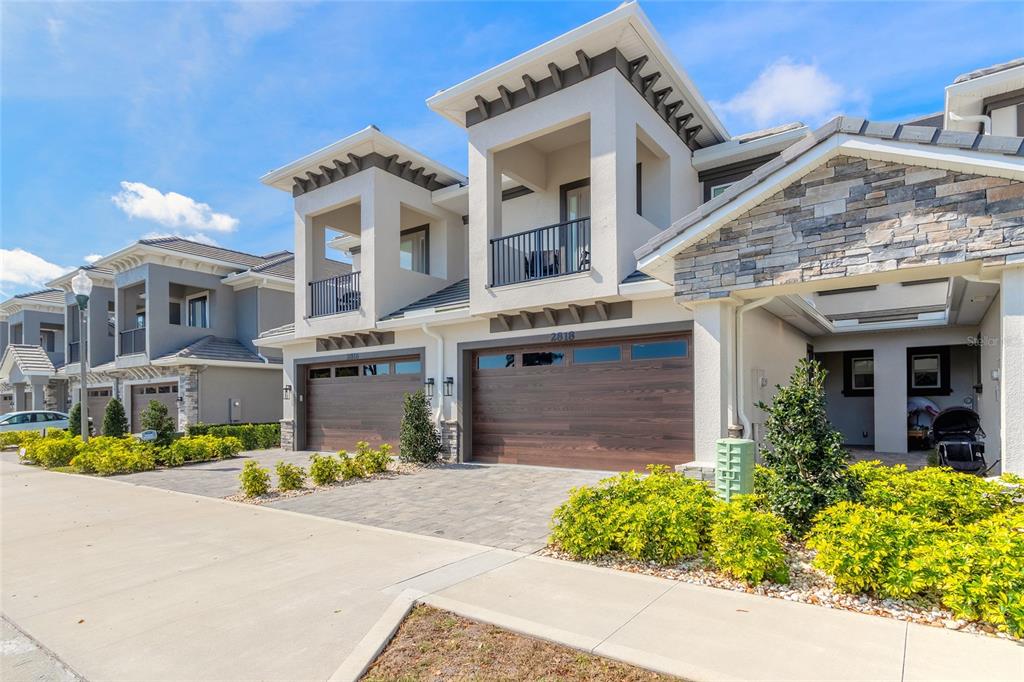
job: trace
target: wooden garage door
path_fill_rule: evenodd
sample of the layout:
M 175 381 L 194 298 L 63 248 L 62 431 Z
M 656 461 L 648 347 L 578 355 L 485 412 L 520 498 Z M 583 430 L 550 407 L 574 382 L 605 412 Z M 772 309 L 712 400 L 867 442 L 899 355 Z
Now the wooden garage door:
M 87 404 L 88 410 L 88 414 L 93 421 L 93 428 L 98 431 L 102 429 L 103 418 L 107 405 L 111 399 L 113 391 L 109 388 L 95 388 L 87 390 L 88 396 Z
M 133 386 L 131 406 L 132 413 L 131 422 L 131 430 L 136 433 L 142 431 L 141 420 L 141 415 L 150 402 L 154 400 L 163 404 L 167 407 L 169 415 L 177 428 L 178 422 L 178 408 L 177 404 L 178 390 L 178 382 L 171 383 L 153 384 Z
M 420 357 L 414 356 L 318 364 L 306 368 L 306 449 L 327 451 L 354 450 L 356 442 L 364 440 L 375 446 L 387 442 L 398 451 L 398 440 L 403 410 L 403 396 L 423 388 L 423 369 Z
M 477 461 L 620 470 L 642 470 L 650 463 L 675 464 L 693 460 L 693 372 L 690 335 L 682 335 L 557 344 L 474 352 L 472 388 L 472 458 Z

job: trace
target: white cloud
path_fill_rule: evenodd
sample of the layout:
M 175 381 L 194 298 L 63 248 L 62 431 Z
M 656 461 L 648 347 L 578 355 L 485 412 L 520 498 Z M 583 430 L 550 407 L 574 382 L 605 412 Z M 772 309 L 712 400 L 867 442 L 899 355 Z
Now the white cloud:
M 799 64 L 784 58 L 770 65 L 744 90 L 726 102 L 716 105 L 724 112 L 750 121 L 755 125 L 761 127 L 798 120 L 803 121 L 813 126 L 842 111 L 845 106 L 863 99 L 860 93 L 849 90 L 835 81 L 813 64 Z
M 11 249 L 0 249 L 0 283 L 7 285 L 40 287 L 49 281 L 74 269 L 52 263 L 34 254 L 19 248 Z
M 103 257 L 101 254 L 97 254 L 93 253 L 95 254 L 90 254 L 84 257 L 84 261 L 88 264 L 92 264 L 99 260 Z
M 215 246 L 219 245 L 216 241 L 207 235 L 199 233 L 195 233 L 189 234 L 176 231 L 171 233 L 155 231 L 144 234 L 141 239 L 156 239 L 170 237 L 175 237 L 208 245 Z
M 159 190 L 140 182 L 121 181 L 122 191 L 111 198 L 114 204 L 131 217 L 152 220 L 167 227 L 226 233 L 234 231 L 237 227 L 239 220 L 227 214 L 214 212 L 208 204 L 199 202 L 187 196 L 174 192 L 163 193 Z

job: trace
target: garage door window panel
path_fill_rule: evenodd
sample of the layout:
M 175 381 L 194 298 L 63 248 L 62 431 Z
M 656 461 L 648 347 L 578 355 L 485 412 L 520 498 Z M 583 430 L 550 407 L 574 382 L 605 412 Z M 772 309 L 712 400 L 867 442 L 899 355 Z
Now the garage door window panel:
M 565 353 L 559 350 L 557 351 L 538 351 L 524 352 L 522 355 L 522 363 L 523 367 L 563 366 L 565 359 Z
M 685 358 L 688 354 L 688 343 L 684 340 L 668 340 L 664 341 L 656 341 L 631 344 L 631 357 L 633 361 L 642 360 L 653 360 L 673 358 Z
M 482 370 L 507 369 L 516 367 L 515 357 L 515 353 L 501 353 L 499 354 L 482 354 L 477 356 L 477 369 Z
M 374 364 L 369 364 L 363 365 L 363 369 L 362 372 L 364 376 L 372 377 L 385 376 L 390 375 L 390 363 L 378 363 Z
M 395 362 L 395 373 L 401 375 L 420 374 L 422 371 L 422 363 L 418 360 L 408 360 L 406 361 L 399 361 Z
M 575 349 L 573 355 L 573 364 L 579 365 L 601 363 L 611 363 L 620 362 L 622 357 L 621 346 L 617 345 L 601 346 L 584 347 Z
M 359 377 L 359 365 L 353 365 L 351 366 L 340 366 L 334 368 L 334 378 L 344 378 Z
M 331 369 L 326 367 L 320 368 L 311 368 L 309 371 L 309 377 L 311 380 L 322 379 L 329 379 L 331 376 Z

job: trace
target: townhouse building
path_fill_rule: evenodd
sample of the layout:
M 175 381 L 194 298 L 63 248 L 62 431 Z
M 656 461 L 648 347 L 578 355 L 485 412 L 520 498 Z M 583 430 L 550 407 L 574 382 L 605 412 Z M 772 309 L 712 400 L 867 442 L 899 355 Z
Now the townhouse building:
M 274 422 L 281 418 L 281 354 L 271 349 L 261 351 L 252 342 L 262 332 L 292 321 L 293 255 L 287 251 L 265 255 L 255 255 L 172 237 L 140 240 L 83 268 L 94 284 L 87 310 L 86 334 L 82 334 L 79 310 L 70 286 L 74 271 L 50 282 L 59 295 L 60 320 L 68 332 L 60 350 L 67 360 L 57 373 L 67 385 L 68 404 L 80 399 L 80 363 L 83 357 L 87 358 L 86 400 L 97 425 L 111 397 L 122 399 L 133 431 L 141 430 L 140 417 L 144 408 L 153 400 L 166 405 L 179 431 L 194 423 Z
M 24 410 L 63 410 L 66 399 L 63 383 L 57 373 L 65 361 L 65 330 L 62 306 L 63 296 L 59 290 L 45 289 L 16 295 L 0 303 L 0 414 Z
M 315 450 L 351 448 L 357 440 L 397 442 L 404 393 L 424 388 L 451 455 L 462 460 L 615 469 L 713 459 L 716 440 L 730 433 L 762 441 L 764 414 L 758 409 L 802 357 L 815 356 L 828 368 L 832 416 L 848 443 L 888 453 L 907 453 L 929 414 L 910 411 L 915 398 L 936 406 L 967 405 L 981 413 L 991 454 L 1008 472 L 1024 470 L 1024 170 L 1021 120 L 1024 64 L 1012 63 L 965 75 L 948 87 L 945 112 L 904 124 L 840 117 L 814 132 L 799 123 L 731 136 L 636 3 L 630 3 L 429 98 L 426 106 L 466 132 L 468 178 L 371 126 L 263 176 L 263 183 L 293 195 L 295 250 L 294 322 L 262 333 L 258 346 L 283 352 L 283 437 L 286 447 Z

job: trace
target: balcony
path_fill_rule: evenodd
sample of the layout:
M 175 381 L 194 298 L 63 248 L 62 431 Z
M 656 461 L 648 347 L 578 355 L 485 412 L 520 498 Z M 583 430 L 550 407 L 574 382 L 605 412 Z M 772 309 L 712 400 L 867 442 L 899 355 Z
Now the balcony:
M 76 363 L 80 361 L 81 343 L 78 341 L 72 341 L 68 343 L 68 364 Z
M 146 327 L 141 327 L 133 329 L 127 330 L 119 332 L 119 355 L 128 355 L 146 352 Z
M 359 283 L 359 271 L 321 280 L 310 282 L 310 317 L 318 317 L 356 311 L 360 308 L 361 302 Z
M 586 217 L 497 238 L 490 239 L 491 277 L 491 286 L 496 287 L 557 277 L 589 271 L 591 264 L 591 220 Z

